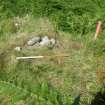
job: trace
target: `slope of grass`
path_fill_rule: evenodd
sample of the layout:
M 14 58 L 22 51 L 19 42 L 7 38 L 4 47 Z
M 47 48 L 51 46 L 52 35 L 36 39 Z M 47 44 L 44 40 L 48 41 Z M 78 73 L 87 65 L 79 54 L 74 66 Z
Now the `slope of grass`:
M 98 20 L 102 20 L 104 23 L 105 9 L 104 4 L 105 2 L 102 0 L 72 0 L 74 1 L 70 0 L 34 0 L 20 0 L 16 1 L 10 0 L 1 0 L 0 7 L 0 20 L 3 20 L 7 18 L 11 18 L 19 16 L 19 17 L 23 17 L 28 14 L 36 18 L 43 17 L 47 17 L 51 19 L 56 25 L 58 29 L 63 31 L 70 32 L 78 34 L 82 34 L 83 35 L 94 30 L 95 26 L 94 26 Z
M 39 95 L 38 90 L 36 94 L 31 92 L 28 90 L 24 88 L 19 87 L 11 83 L 6 82 L 2 81 L 0 81 L 0 104 L 5 105 L 55 105 L 53 104 L 59 105 L 63 104 L 64 105 L 70 104 L 71 100 L 71 98 L 69 95 L 68 99 L 65 99 L 65 97 L 61 97 L 59 93 L 58 92 L 51 89 L 52 90 L 48 90 L 48 86 L 45 82 L 40 85 L 40 86 L 35 89 L 40 90 L 40 94 Z
M 93 99 L 94 95 L 100 89 L 100 85 L 97 84 L 97 82 L 96 82 L 96 68 L 97 63 L 96 62 L 95 60 L 97 59 L 95 58 L 94 53 L 95 52 L 94 44 L 91 39 L 92 37 L 91 33 L 90 36 L 89 35 L 82 37 L 79 34 L 78 37 L 74 37 L 68 33 L 60 32 L 59 30 L 58 33 L 55 32 L 55 28 L 47 18 L 37 20 L 39 19 L 35 20 L 32 18 L 27 16 L 23 18 L 17 19 L 22 22 L 22 25 L 17 29 L 16 33 L 9 34 L 11 33 L 11 31 L 5 31 L 4 35 L 2 33 L 3 37 L 1 37 L 0 51 L 1 53 L 0 55 L 2 59 L 0 60 L 0 79 L 1 81 L 5 81 L 5 84 L 7 80 L 7 83 L 9 83 L 9 87 L 8 84 L 6 84 L 7 86 L 5 86 L 1 83 L 1 88 L 4 88 L 4 91 L 1 89 L 2 93 L 1 96 L 3 95 L 4 98 L 7 96 L 5 94 L 7 94 L 6 92 L 10 92 L 10 93 L 7 93 L 10 94 L 10 97 L 12 96 L 15 90 L 14 90 L 16 86 L 16 93 L 18 93 L 18 90 L 17 87 L 24 89 L 27 91 L 33 94 L 37 94 L 37 95 L 42 97 L 42 101 L 40 102 L 40 100 L 39 99 L 36 99 L 36 102 L 33 102 L 31 103 L 30 95 L 26 96 L 26 98 L 24 98 L 24 96 L 21 97 L 21 94 L 19 94 L 19 97 L 18 94 L 15 95 L 13 99 L 11 97 L 9 101 L 11 104 L 16 102 L 20 100 L 22 100 L 22 102 L 28 105 L 28 102 L 30 103 L 29 105 L 36 105 L 38 103 L 38 105 L 46 105 L 48 103 L 48 105 L 69 105 L 72 104 L 73 102 L 74 101 L 75 104 L 75 99 L 77 96 L 80 95 L 79 103 L 81 103 L 82 105 L 87 105 L 91 103 L 91 101 Z M 57 34 L 58 37 L 57 38 L 60 41 L 60 46 L 58 48 L 51 49 L 49 47 L 35 48 L 35 49 L 27 50 L 27 49 L 23 48 L 23 50 L 19 52 L 14 51 L 14 49 L 16 46 L 24 47 L 24 41 L 27 41 L 28 38 L 29 38 L 36 35 L 48 35 L 49 37 L 55 37 L 55 34 Z M 52 59 L 32 60 L 31 62 L 29 59 L 28 61 L 18 61 L 16 60 L 16 56 L 30 56 L 30 55 L 51 55 L 56 54 L 66 53 L 69 54 L 69 57 L 68 58 L 52 58 Z M 14 89 L 11 90 L 8 89 L 12 87 L 10 85 L 12 85 L 15 86 Z M 7 36 L 4 37 L 5 34 L 7 34 Z M 7 87 L 8 86 L 8 88 L 5 89 L 4 87 Z M 22 94 L 25 94 L 23 90 Z M 29 97 L 27 102 L 27 97 Z M 10 22 L 11 23 L 11 20 L 7 22 Z M 18 38 L 17 35 L 20 35 Z M 17 99 L 18 96 L 19 100 Z M 14 101 L 12 102 L 11 99 Z M 32 98 L 32 100 L 35 100 Z M 8 28 L 6 28 L 8 30 Z M 89 36 L 88 38 L 87 36 Z M 61 62 L 59 63 L 59 61 Z M 12 94 L 11 92 L 13 92 Z M 15 21 L 15 19 L 14 20 Z M 97 55 L 97 53 L 96 54 Z
M 104 86 L 104 76 L 105 78 L 104 69 L 104 49 L 105 51 L 104 42 L 104 5 L 104 1 L 98 0 L 92 0 L 94 1 L 89 0 L 83 1 L 85 0 L 76 0 L 72 1 L 68 0 L 34 0 L 29 1 L 27 0 L 20 0 L 16 1 L 8 0 L 1 0 L 0 7 L 0 68 L 0 104 L 5 105 L 50 105 L 75 105 L 75 103 L 82 105 L 90 105 L 95 93 L 100 90 L 100 88 Z M 56 37 L 58 41 L 59 39 L 60 45 L 52 49 L 51 47 L 34 48 L 29 50 L 26 49 L 25 46 L 26 43 L 29 38 L 37 35 L 41 36 L 46 35 L 50 37 Z M 56 58 L 37 60 L 17 61 L 16 58 L 18 56 L 43 55 L 49 55 L 60 54 L 65 53 L 69 54 L 69 57 L 65 58 Z M 103 22 L 103 29 L 99 38 L 94 44 L 92 40 L 94 34 L 95 28 L 95 24 L 100 18 Z M 16 46 L 20 46 L 24 49 L 19 52 L 13 50 Z

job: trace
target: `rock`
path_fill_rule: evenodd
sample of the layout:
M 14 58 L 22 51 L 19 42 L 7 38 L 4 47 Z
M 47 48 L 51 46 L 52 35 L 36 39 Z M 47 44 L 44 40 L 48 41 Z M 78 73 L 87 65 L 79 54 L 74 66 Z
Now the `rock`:
M 34 37 L 28 41 L 27 40 L 27 45 L 30 46 L 38 47 L 37 46 L 39 47 L 42 46 L 51 45 L 49 44 L 54 45 L 56 42 L 54 38 L 49 39 L 49 37 L 48 36 L 44 36 L 42 37 Z
M 16 51 L 21 51 L 22 48 L 19 46 L 18 46 L 13 49 Z
M 41 47 L 42 46 L 50 44 L 50 41 L 48 37 L 46 36 L 44 37 L 43 37 L 40 43 Z
M 28 47 L 29 46 L 33 46 L 35 43 L 39 43 L 41 39 L 40 37 L 35 37 L 31 39 L 27 42 Z
M 51 37 L 50 41 L 53 46 L 56 42 L 56 40 L 52 38 Z

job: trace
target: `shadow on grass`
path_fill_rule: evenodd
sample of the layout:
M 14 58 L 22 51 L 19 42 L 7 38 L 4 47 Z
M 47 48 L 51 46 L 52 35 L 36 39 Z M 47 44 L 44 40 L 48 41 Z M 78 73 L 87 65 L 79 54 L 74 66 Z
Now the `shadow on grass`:
M 80 105 L 80 93 L 74 100 L 75 101 L 71 104 L 74 105 Z
M 105 105 L 105 92 L 103 92 L 99 91 L 95 96 L 96 97 L 92 100 L 91 105 Z

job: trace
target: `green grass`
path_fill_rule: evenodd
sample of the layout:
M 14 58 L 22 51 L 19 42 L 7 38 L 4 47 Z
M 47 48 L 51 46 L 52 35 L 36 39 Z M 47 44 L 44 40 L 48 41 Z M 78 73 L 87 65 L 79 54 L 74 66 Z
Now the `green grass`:
M 74 1 L 62 0 L 61 1 L 57 0 L 45 1 L 41 0 L 37 0 L 34 2 L 31 0 L 28 5 L 28 0 L 19 0 L 16 2 L 12 2 L 11 0 L 5 1 L 2 0 L 0 7 L 0 104 L 3 105 L 80 105 L 90 105 L 92 100 L 94 99 L 94 95 L 103 87 L 105 74 L 104 71 L 104 55 L 105 49 L 104 42 L 104 6 L 102 2 L 97 0 L 92 1 L 90 0 L 83 1 L 83 0 Z M 37 35 L 41 36 L 46 35 L 50 37 L 55 37 L 57 34 L 57 39 L 60 43 L 60 46 L 51 49 L 51 47 L 33 48 L 31 50 L 27 50 L 24 45 L 29 38 Z M 69 57 L 65 58 L 39 59 L 23 61 L 16 60 L 17 55 L 18 56 L 46 55 L 60 54 L 65 53 L 69 54 Z M 94 44 L 93 38 L 95 31 L 95 24 L 100 18 L 103 22 L 103 29 L 99 38 Z M 13 50 L 16 46 L 20 46 L 24 49 L 19 52 Z M 11 5 L 16 4 L 16 8 Z M 18 23 L 19 25 L 18 27 L 14 24 Z M 59 60 L 63 61 L 59 65 Z M 2 9 L 4 5 L 5 9 Z
M 31 92 L 28 90 L 24 88 L 22 88 L 12 84 L 13 83 L 9 83 L 4 81 L 0 81 L 0 104 L 5 105 L 5 104 L 8 105 L 21 105 L 19 104 L 26 105 L 55 105 L 53 104 L 59 105 L 63 104 L 64 105 L 70 104 L 71 100 L 71 98 L 69 95 L 68 98 L 65 99 L 65 96 L 61 97 L 61 95 L 56 91 L 55 91 L 52 89 L 49 90 L 48 85 L 47 86 L 46 82 L 44 82 L 37 87 L 36 90 L 37 88 L 37 93 Z M 38 89 L 41 92 L 39 93 L 38 94 Z
M 47 105 L 45 104 L 52 105 L 68 105 L 72 104 L 74 99 L 80 94 L 81 94 L 80 100 L 79 101 L 82 105 L 86 105 L 90 104 L 94 96 L 91 94 L 95 94 L 100 88 L 100 85 L 97 84 L 96 79 L 96 63 L 95 61 L 96 59 L 93 54 L 94 54 L 94 47 L 89 47 L 90 44 L 94 44 L 91 39 L 94 36 L 87 37 L 87 36 L 82 38 L 81 36 L 75 37 L 74 37 L 68 33 L 66 33 L 58 31 L 57 35 L 60 34 L 57 38 L 62 44 L 59 48 L 49 49 L 49 47 L 38 48 L 30 50 L 23 49 L 21 52 L 18 52 L 14 51 L 14 47 L 19 45 L 23 47 L 23 41 L 26 41 L 32 34 L 32 36 L 37 35 L 48 35 L 54 37 L 55 35 L 55 31 L 54 27 L 51 23 L 47 18 L 36 20 L 34 20 L 29 17 L 19 19 L 23 22 L 24 21 L 22 25 L 16 32 L 20 34 L 20 38 L 16 38 L 16 34 L 14 33 L 10 34 L 8 31 L 4 32 L 8 35 L 6 36 L 3 35 L 3 38 L 1 38 L 1 51 L 1 55 L 0 55 L 2 59 L 0 61 L 0 80 L 5 82 L 0 83 L 1 89 L 1 98 L 2 96 L 7 103 L 7 105 L 11 105 L 21 101 L 27 105 Z M 28 61 L 18 61 L 16 60 L 16 56 L 20 56 L 41 55 L 47 55 L 58 54 L 61 53 L 65 53 L 69 54 L 69 57 L 62 59 L 62 58 L 59 60 L 63 60 L 63 63 L 59 64 L 57 58 L 49 59 L 36 60 Z M 41 97 L 43 99 L 33 99 L 36 97 L 30 97 L 31 93 L 37 95 L 37 97 Z M 8 104 L 8 99 L 5 99 L 7 97 L 7 93 L 9 97 L 9 102 Z M 20 91 L 23 89 L 23 92 Z M 12 22 L 10 21 L 8 20 L 8 22 Z M 15 93 L 14 91 L 16 91 L 16 95 Z M 25 89 L 26 93 L 24 91 Z M 27 28 L 30 27 L 29 29 Z

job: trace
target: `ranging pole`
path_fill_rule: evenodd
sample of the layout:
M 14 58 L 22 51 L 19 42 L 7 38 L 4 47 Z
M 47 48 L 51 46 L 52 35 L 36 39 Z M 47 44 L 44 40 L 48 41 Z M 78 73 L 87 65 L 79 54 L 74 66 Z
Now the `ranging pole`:
M 96 41 L 100 34 L 102 27 L 102 22 L 100 21 L 99 20 L 96 26 L 96 31 L 94 37 L 94 41 Z

